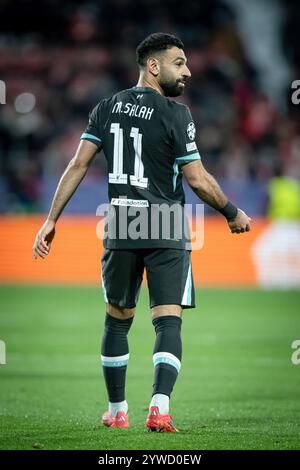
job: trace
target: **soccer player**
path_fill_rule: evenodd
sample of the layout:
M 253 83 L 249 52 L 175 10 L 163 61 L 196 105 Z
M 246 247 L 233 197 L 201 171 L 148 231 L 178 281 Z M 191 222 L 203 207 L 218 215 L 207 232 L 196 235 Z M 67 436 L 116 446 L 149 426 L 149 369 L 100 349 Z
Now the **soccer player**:
M 55 232 L 56 223 L 65 206 L 84 177 L 95 155 L 103 148 L 107 162 L 110 208 L 113 212 L 108 216 L 107 236 L 104 240 L 104 253 L 102 259 L 102 283 L 106 305 L 105 325 L 101 353 L 104 376 L 109 400 L 108 409 L 102 416 L 103 424 L 110 427 L 128 428 L 128 406 L 125 396 L 125 382 L 129 353 L 127 336 L 133 321 L 144 269 L 146 269 L 153 325 L 156 333 L 153 355 L 154 371 L 154 384 L 146 425 L 151 431 L 168 432 L 177 432 L 169 411 L 169 400 L 181 367 L 182 351 L 181 333 L 182 309 L 195 308 L 193 280 L 190 257 L 186 237 L 175 235 L 178 224 L 173 222 L 167 235 L 162 231 L 159 213 L 161 207 L 184 207 L 184 194 L 182 186 L 182 174 L 199 198 L 224 215 L 232 233 L 242 233 L 250 230 L 250 219 L 243 211 L 235 207 L 226 197 L 215 180 L 204 168 L 195 141 L 196 129 L 188 107 L 168 98 L 178 96 L 182 94 L 191 75 L 181 40 L 171 34 L 153 33 L 137 46 L 136 54 L 140 75 L 137 85 L 104 99 L 93 109 L 77 150 L 59 182 L 48 217 L 36 236 L 33 249 L 35 257 L 45 258 L 49 253 Z M 142 236 L 131 236 L 129 226 L 134 221 L 133 208 L 147 216 L 139 220 Z M 117 229 L 109 231 L 111 224 Z

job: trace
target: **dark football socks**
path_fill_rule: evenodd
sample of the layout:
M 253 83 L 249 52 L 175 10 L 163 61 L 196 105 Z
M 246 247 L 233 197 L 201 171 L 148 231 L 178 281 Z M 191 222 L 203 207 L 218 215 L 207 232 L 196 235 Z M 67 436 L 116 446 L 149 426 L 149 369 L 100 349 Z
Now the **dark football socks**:
M 124 410 L 124 404 L 126 409 L 128 408 L 125 399 L 125 387 L 126 373 L 129 356 L 129 352 L 127 335 L 133 321 L 133 317 L 125 320 L 118 319 L 108 314 L 106 314 L 104 334 L 102 341 L 101 356 L 104 376 L 110 404 L 108 405 L 114 414 L 119 410 Z
M 156 339 L 153 356 L 153 361 L 155 369 L 152 399 L 150 406 L 159 406 L 160 413 L 164 414 L 168 413 L 169 398 L 171 394 L 179 372 L 180 371 L 182 354 L 181 329 L 182 319 L 176 316 L 170 315 L 156 318 L 152 322 L 155 328 L 156 334 Z

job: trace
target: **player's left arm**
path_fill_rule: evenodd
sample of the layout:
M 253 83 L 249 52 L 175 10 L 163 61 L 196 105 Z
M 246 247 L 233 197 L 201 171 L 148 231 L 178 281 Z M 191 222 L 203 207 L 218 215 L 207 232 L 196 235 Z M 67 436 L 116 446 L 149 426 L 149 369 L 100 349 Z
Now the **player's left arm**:
M 183 173 L 191 189 L 205 202 L 209 205 L 223 214 L 226 218 L 230 229 L 232 233 L 242 233 L 250 230 L 250 223 L 251 219 L 240 209 L 235 207 L 228 199 L 213 176 L 205 169 L 200 159 L 186 164 L 182 167 Z
M 99 143 L 98 145 L 88 140 L 81 140 L 74 156 L 69 163 L 58 184 L 51 206 L 49 213 L 44 223 L 36 235 L 33 247 L 33 254 L 35 258 L 39 257 L 44 258 L 48 255 L 51 247 L 51 244 L 55 235 L 55 229 L 56 223 L 64 208 L 74 193 L 86 174 L 88 169 L 94 158 L 99 150 Z
M 195 139 L 196 135 L 196 128 L 192 116 L 188 107 L 184 105 L 177 105 L 172 127 L 175 158 L 175 167 L 179 165 L 188 183 L 193 190 L 203 201 L 223 214 L 226 218 L 230 229 L 232 233 L 240 233 L 250 230 L 250 219 L 242 210 L 235 207 L 228 199 L 213 176 L 206 171 L 201 161 L 201 157 L 198 151 Z

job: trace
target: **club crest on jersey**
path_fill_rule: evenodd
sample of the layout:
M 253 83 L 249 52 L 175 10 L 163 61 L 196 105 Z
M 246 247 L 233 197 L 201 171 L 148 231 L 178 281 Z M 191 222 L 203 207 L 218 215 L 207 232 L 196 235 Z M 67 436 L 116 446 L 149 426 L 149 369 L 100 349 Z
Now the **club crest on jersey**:
M 189 139 L 193 141 L 195 138 L 196 131 L 195 127 L 194 122 L 190 122 L 187 127 L 187 134 L 189 138 Z

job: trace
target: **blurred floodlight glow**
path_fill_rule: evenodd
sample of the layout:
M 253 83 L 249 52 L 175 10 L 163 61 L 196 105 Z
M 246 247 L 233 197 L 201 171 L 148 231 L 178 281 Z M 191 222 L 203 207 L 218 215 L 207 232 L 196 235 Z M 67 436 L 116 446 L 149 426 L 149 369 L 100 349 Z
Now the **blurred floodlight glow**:
M 36 102 L 36 100 L 35 96 L 31 93 L 21 93 L 16 97 L 15 102 L 15 108 L 17 112 L 25 114 L 31 112 L 35 106 Z

